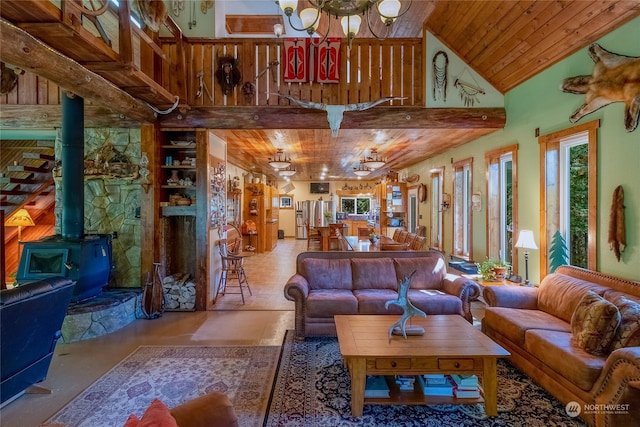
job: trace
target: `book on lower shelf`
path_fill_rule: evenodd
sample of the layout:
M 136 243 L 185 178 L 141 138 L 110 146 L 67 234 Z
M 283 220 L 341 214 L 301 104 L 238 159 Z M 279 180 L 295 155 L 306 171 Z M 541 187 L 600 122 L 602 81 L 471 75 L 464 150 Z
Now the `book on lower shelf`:
M 459 388 L 477 388 L 479 384 L 477 375 L 466 375 L 452 374 L 451 377 L 455 383 Z
M 480 398 L 480 391 L 478 387 L 477 387 L 473 389 L 462 389 L 455 387 L 454 390 L 454 396 L 457 398 Z
M 421 375 L 417 377 L 418 384 L 424 395 L 431 396 L 453 396 L 453 391 L 454 385 L 447 375 L 445 378 L 446 382 L 442 384 L 434 384 L 425 379 L 424 376 Z
M 390 398 L 390 389 L 387 383 L 385 376 L 375 375 L 368 375 L 366 378 L 365 391 L 364 398 Z

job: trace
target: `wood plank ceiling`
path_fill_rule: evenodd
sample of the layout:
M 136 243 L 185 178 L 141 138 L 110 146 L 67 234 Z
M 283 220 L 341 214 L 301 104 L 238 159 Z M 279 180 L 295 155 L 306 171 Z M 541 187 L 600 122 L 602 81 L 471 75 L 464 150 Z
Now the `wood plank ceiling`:
M 547 0 L 483 1 L 413 0 L 410 11 L 389 29 L 388 38 L 422 37 L 425 27 L 497 89 L 505 93 L 569 55 L 597 40 L 619 26 L 640 15 L 640 1 Z M 360 158 L 367 153 L 375 140 L 380 153 L 389 160 L 389 167 L 398 170 L 424 159 L 475 139 L 497 129 L 434 128 L 424 129 L 404 129 L 394 126 L 378 129 L 373 124 L 359 128 L 342 128 L 339 138 L 331 138 L 329 130 L 307 129 L 284 130 L 270 129 L 231 129 L 214 131 L 217 135 L 228 141 L 230 161 L 244 168 L 273 173 L 266 162 L 277 148 L 285 148 L 299 170 L 294 179 L 316 179 L 321 168 L 326 166 L 328 179 L 344 180 L 354 178 L 352 170 Z M 10 20 L 3 12 L 3 17 L 17 24 L 30 22 L 29 12 L 25 11 L 23 20 L 14 14 Z M 364 23 L 357 38 L 372 37 Z M 638 55 L 637 45 L 630 41 L 630 50 L 622 54 Z M 330 35 L 339 35 L 339 23 L 333 21 Z M 376 22 L 373 29 L 379 33 L 384 33 L 381 23 Z M 326 32 L 325 21 L 320 27 L 319 33 Z M 387 172 L 380 171 L 370 177 L 375 177 Z

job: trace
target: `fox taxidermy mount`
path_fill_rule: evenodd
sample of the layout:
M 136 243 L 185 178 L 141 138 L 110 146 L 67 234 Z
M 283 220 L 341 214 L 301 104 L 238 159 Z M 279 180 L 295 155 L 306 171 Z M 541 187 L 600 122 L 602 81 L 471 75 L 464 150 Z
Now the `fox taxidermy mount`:
M 586 115 L 613 102 L 625 102 L 625 115 L 624 120 L 626 132 L 631 132 L 635 130 L 640 119 L 640 57 L 632 57 L 611 53 L 595 43 L 589 47 L 589 55 L 595 63 L 592 76 L 578 76 L 565 79 L 562 84 L 561 89 L 565 92 L 586 95 L 585 103 L 569 118 L 570 122 L 574 123 Z

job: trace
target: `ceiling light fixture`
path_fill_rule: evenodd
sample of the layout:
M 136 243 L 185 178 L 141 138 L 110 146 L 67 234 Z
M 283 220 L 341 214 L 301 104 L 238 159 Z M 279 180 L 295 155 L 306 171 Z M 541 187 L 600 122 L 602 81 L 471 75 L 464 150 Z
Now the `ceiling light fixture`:
M 365 158 L 362 162 L 366 167 L 372 170 L 378 169 L 384 166 L 387 162 L 380 156 L 379 156 L 376 149 L 372 149 L 370 156 Z
M 273 167 L 274 169 L 278 170 L 288 168 L 291 164 L 291 159 L 286 157 L 282 149 L 278 149 L 276 154 L 273 159 L 269 157 L 269 165 Z
M 294 166 L 290 165 L 289 167 L 279 170 L 279 175 L 285 177 L 293 176 L 296 172 L 296 170 Z
M 361 163 L 357 168 L 354 168 L 354 174 L 357 176 L 361 177 L 369 175 L 371 172 L 371 170 L 370 169 L 366 167 Z
M 371 34 L 378 39 L 384 39 L 388 33 L 391 25 L 400 17 L 408 11 L 413 0 L 409 0 L 407 8 L 400 14 L 400 10 L 402 6 L 399 0 L 308 0 L 312 7 L 301 10 L 299 15 L 303 28 L 296 28 L 291 21 L 291 17 L 297 9 L 298 0 L 275 0 L 287 17 L 292 28 L 298 31 L 306 31 L 310 36 L 314 34 L 318 27 L 323 13 L 327 14 L 329 18 L 334 17 L 341 17 L 341 25 L 344 33 L 348 40 L 349 47 L 359 30 L 362 19 L 360 15 L 364 16 Z M 382 37 L 377 35 L 371 27 L 371 10 L 374 5 L 381 20 L 387 28 L 387 34 Z M 330 31 L 331 19 L 329 19 L 327 29 L 322 41 L 326 38 Z

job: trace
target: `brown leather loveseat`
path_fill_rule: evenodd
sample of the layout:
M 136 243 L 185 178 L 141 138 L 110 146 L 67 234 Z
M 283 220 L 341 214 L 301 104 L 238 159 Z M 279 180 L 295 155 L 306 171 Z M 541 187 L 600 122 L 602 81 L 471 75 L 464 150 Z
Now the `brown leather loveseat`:
M 544 278 L 538 288 L 528 287 L 498 286 L 486 287 L 483 292 L 487 307 L 482 323 L 483 332 L 512 353 L 509 361 L 565 404 L 580 412 L 574 414 L 597 426 L 637 426 L 640 417 L 640 282 L 623 279 L 575 267 L 563 266 Z
M 412 303 L 427 314 L 442 314 L 461 315 L 471 322 L 470 301 L 480 296 L 480 287 L 476 282 L 451 274 L 447 274 L 444 256 L 440 252 L 427 251 L 361 252 L 329 251 L 325 252 L 305 252 L 297 255 L 296 272 L 285 285 L 284 294 L 287 299 L 295 302 L 295 320 L 296 338 L 301 339 L 308 336 L 336 336 L 334 315 L 377 314 L 403 314 L 398 306 L 385 307 L 386 301 L 398 299 L 398 284 L 415 270 L 408 296 Z

